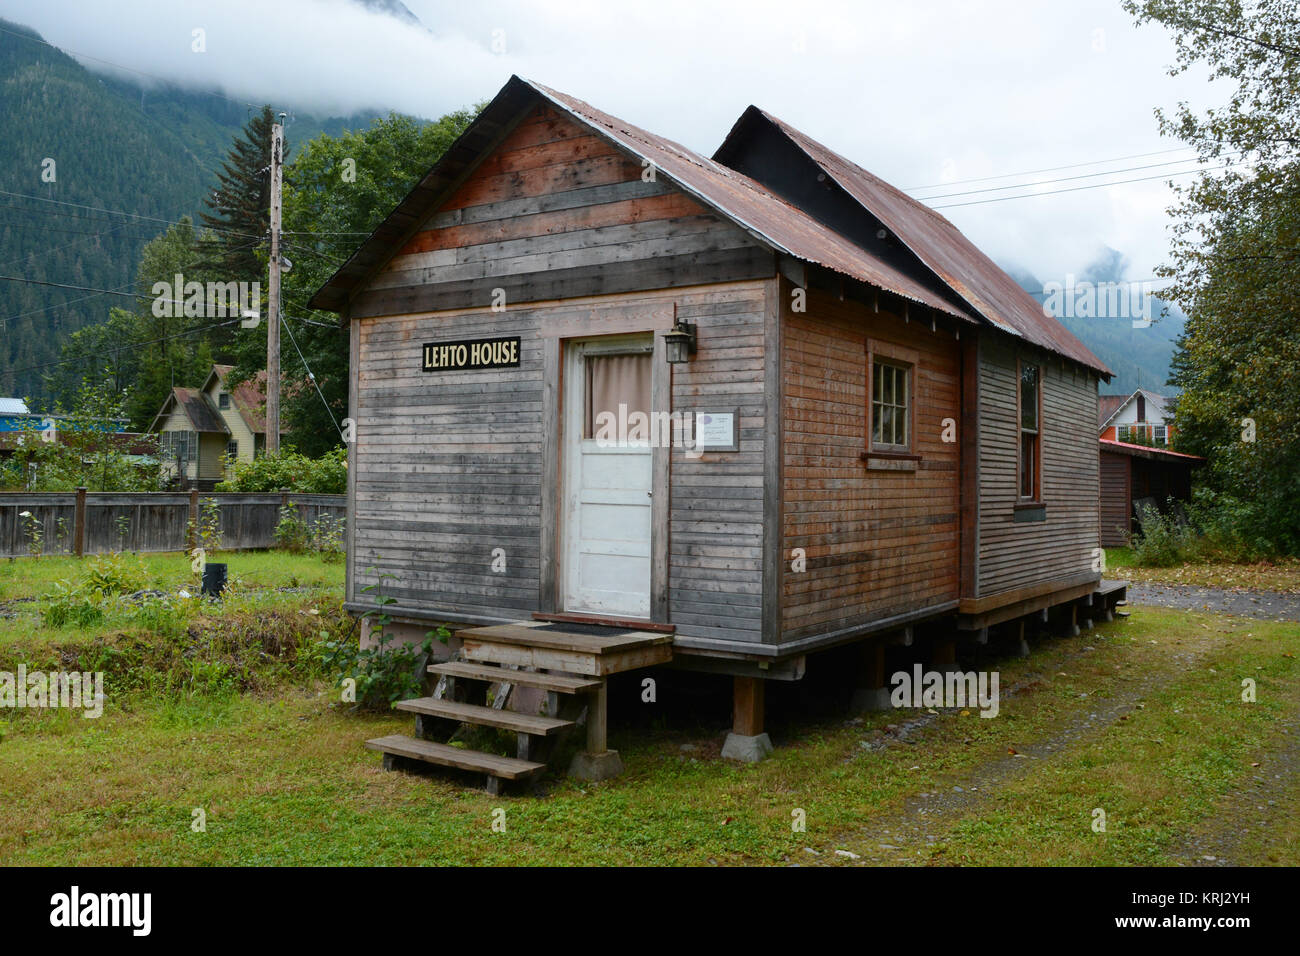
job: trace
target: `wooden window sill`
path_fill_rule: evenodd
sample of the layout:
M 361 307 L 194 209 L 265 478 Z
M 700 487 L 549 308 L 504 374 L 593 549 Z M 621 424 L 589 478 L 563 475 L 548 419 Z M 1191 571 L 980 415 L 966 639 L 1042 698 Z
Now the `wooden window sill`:
M 869 470 L 910 472 L 916 471 L 919 463 L 922 459 L 920 455 L 902 452 L 880 451 L 865 451 L 860 454 L 860 458 L 867 466 Z

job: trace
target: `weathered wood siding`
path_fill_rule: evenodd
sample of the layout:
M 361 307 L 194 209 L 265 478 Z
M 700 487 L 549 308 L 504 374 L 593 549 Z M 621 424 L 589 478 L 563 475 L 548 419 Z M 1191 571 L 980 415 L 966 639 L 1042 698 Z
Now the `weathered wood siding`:
M 661 329 L 670 326 L 675 302 L 678 316 L 697 323 L 700 353 L 689 365 L 674 370 L 672 410 L 741 407 L 741 451 L 689 458 L 683 448 L 673 449 L 669 563 L 670 615 L 680 634 L 731 640 L 757 640 L 760 625 L 763 390 L 761 377 L 764 282 L 754 282 L 523 305 L 499 313 L 487 309 L 359 320 L 354 564 L 357 599 L 380 572 L 395 575 L 384 588 L 406 610 L 524 619 L 541 607 L 541 511 L 543 494 L 560 494 L 543 482 L 543 441 L 559 439 L 543 418 L 544 340 L 551 337 Z M 422 373 L 418 364 L 423 341 L 506 335 L 521 336 L 521 366 L 502 370 Z M 506 555 L 506 573 L 492 572 L 492 551 L 500 547 Z
M 764 391 L 764 316 L 768 283 L 753 282 L 679 301 L 677 317 L 697 324 L 698 352 L 691 362 L 673 367 L 673 411 L 685 412 L 739 409 L 739 451 L 707 453 L 691 459 L 682 449 L 673 449 L 671 464 L 670 613 L 680 635 L 722 640 L 760 642 L 762 623 L 763 527 L 765 424 L 769 403 Z
M 1121 547 L 1129 544 L 1130 512 L 1130 463 L 1132 459 L 1127 456 L 1103 452 L 1100 455 L 1100 494 L 1101 540 L 1103 547 Z
M 783 332 L 784 402 L 784 484 L 782 586 L 782 637 L 786 639 L 837 630 L 956 600 L 959 596 L 959 442 L 942 440 L 943 418 L 960 421 L 960 350 L 952 335 L 850 302 L 812 291 L 806 313 L 785 313 Z M 873 471 L 860 459 L 868 438 L 866 341 L 869 336 L 917 352 L 913 451 L 922 457 L 913 471 Z M 808 570 L 796 574 L 790 566 L 794 548 L 805 550 Z
M 1050 581 L 1076 577 L 1091 572 L 1099 542 L 1099 459 L 1096 434 L 1097 408 L 1097 378 L 1040 351 L 1023 347 L 1001 335 L 984 335 L 980 342 L 980 410 L 979 595 L 984 596 Z M 1042 390 L 1041 493 L 1047 520 L 1038 522 L 1015 522 L 1018 487 L 1017 355 L 1041 369 Z
M 741 407 L 741 451 L 690 460 L 680 448 L 671 454 L 672 487 L 667 562 L 669 616 L 681 634 L 728 640 L 760 639 L 764 280 L 776 272 L 771 252 L 666 182 L 644 181 L 642 165 L 570 119 L 540 106 L 517 125 L 353 300 L 349 311 L 357 328 L 353 601 L 380 571 L 396 576 L 384 586 L 403 608 L 473 617 L 525 618 L 548 603 L 555 570 L 542 568 L 542 495 L 559 494 L 558 475 L 547 476 L 543 442 L 559 442 L 547 368 L 546 353 L 558 339 L 669 328 L 674 314 L 697 324 L 700 352 L 689 365 L 673 369 L 672 410 Z M 422 373 L 419 347 L 427 341 L 520 335 L 521 365 L 511 369 Z M 506 552 L 506 573 L 490 570 L 495 547 Z M 505 291 L 505 309 L 491 309 L 497 289 Z
M 351 303 L 352 318 L 442 310 L 489 305 L 495 295 L 510 303 L 653 289 L 770 275 L 772 257 L 743 231 L 723 222 L 664 180 L 654 181 L 638 162 L 589 129 L 542 105 L 521 121 L 421 227 Z

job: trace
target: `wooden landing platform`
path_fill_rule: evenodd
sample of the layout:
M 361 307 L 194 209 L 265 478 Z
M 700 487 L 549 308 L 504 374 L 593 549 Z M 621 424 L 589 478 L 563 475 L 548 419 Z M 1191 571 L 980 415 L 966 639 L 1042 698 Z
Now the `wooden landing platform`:
M 536 621 L 471 628 L 457 632 L 466 660 L 512 666 L 529 667 L 599 677 L 634 669 L 665 663 L 671 660 L 673 635 L 664 633 L 569 623 L 560 624 Z

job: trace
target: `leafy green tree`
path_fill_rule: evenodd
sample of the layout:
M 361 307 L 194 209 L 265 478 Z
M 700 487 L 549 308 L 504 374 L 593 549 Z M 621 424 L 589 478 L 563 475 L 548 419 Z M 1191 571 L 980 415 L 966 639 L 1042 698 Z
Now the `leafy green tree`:
M 348 372 L 348 335 L 334 314 L 308 311 L 306 302 L 374 228 L 382 221 L 475 118 L 478 109 L 452 112 L 433 123 L 422 123 L 396 113 L 374 121 L 369 128 L 334 136 L 323 134 L 302 146 L 295 160 L 286 168 L 284 192 L 284 253 L 292 262 L 292 270 L 283 277 L 285 329 L 281 331 L 284 423 L 295 444 L 305 453 L 317 457 L 340 441 L 337 426 L 347 414 Z M 265 365 L 265 337 L 240 336 L 235 380 L 248 380 Z
M 156 490 L 159 477 L 157 440 L 117 432 L 126 415 L 122 395 L 105 381 L 87 379 L 70 410 L 57 405 L 46 411 L 46 416 L 26 423 L 12 456 L 0 474 L 0 486 L 41 491 L 69 491 L 83 486 L 92 491 L 129 492 Z
M 1180 190 L 1174 208 L 1172 262 L 1160 271 L 1173 279 L 1170 296 L 1189 316 L 1173 361 L 1170 383 L 1183 389 L 1174 409 L 1179 449 L 1209 457 L 1207 498 L 1230 532 L 1254 551 L 1300 553 L 1300 364 L 1300 23 L 1293 0 L 1260 0 L 1247 5 L 1239 0 L 1125 0 L 1124 6 L 1140 22 L 1157 22 L 1171 30 L 1178 54 L 1172 75 L 1200 64 L 1233 88 L 1225 104 L 1202 115 L 1183 103 L 1171 115 L 1157 110 L 1161 131 L 1189 143 L 1212 167 Z

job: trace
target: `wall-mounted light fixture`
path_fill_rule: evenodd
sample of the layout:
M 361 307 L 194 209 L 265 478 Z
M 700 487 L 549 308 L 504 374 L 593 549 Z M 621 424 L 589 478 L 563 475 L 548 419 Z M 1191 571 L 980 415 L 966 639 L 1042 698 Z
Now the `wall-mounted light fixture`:
M 688 362 L 690 358 L 696 351 L 696 329 L 694 324 L 682 321 L 676 321 L 672 329 L 664 333 L 665 351 L 666 360 L 670 364 L 680 364 Z

